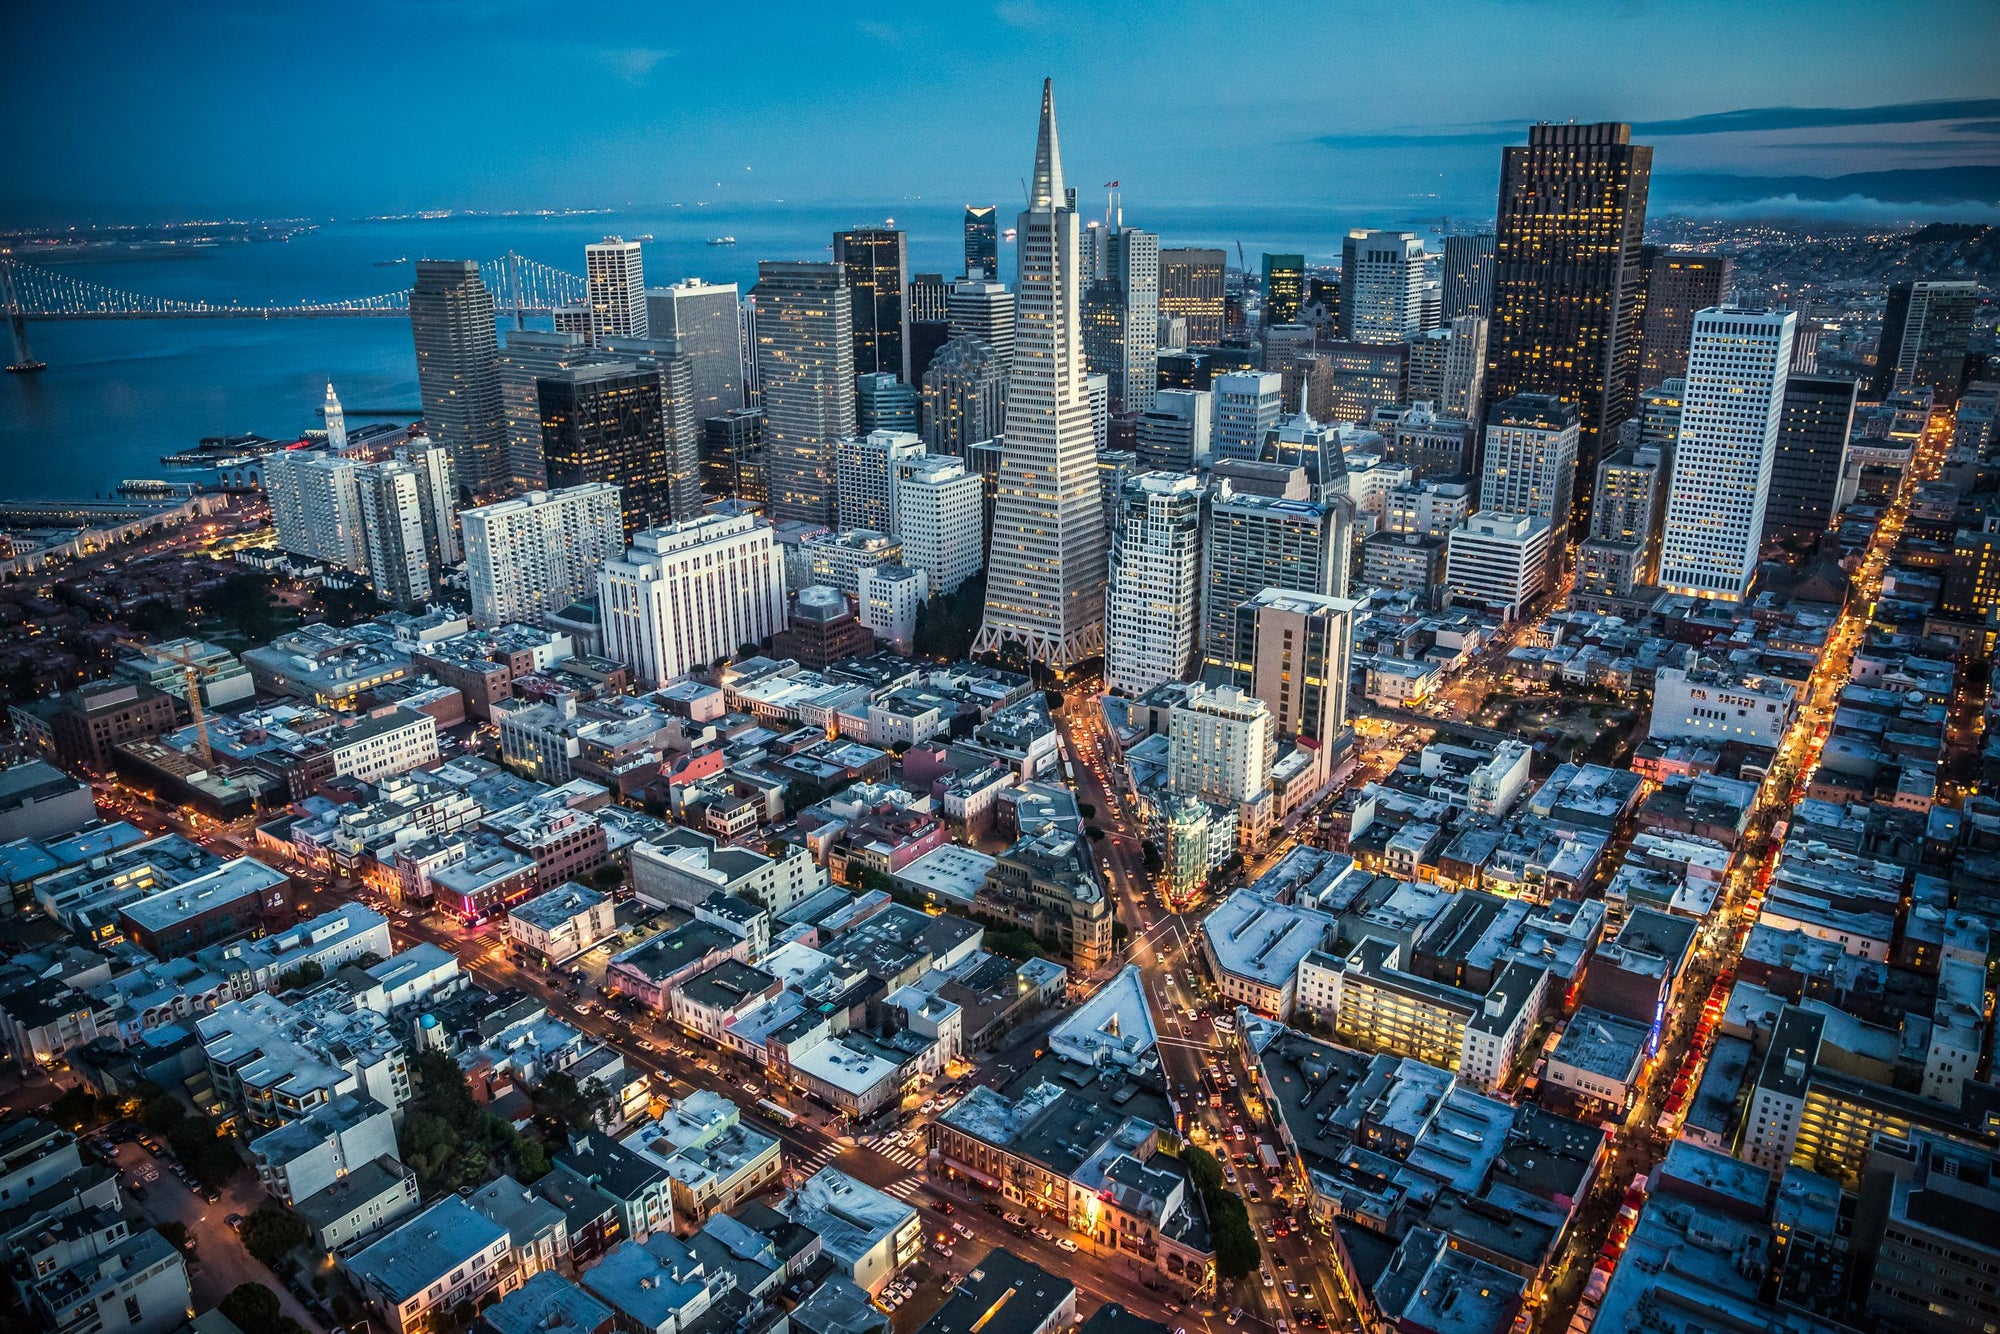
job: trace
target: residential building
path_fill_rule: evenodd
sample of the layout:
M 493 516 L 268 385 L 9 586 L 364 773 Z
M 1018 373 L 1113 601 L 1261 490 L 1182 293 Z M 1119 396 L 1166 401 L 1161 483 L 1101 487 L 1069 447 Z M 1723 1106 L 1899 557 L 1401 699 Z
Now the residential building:
M 618 487 L 605 483 L 592 483 L 555 491 L 536 491 L 493 505 L 465 510 L 461 515 L 473 617 L 483 627 L 534 621 L 595 591 L 598 574 L 605 561 L 616 557 L 623 543 L 622 509 Z
M 1323 764 L 1330 762 L 1333 747 L 1347 727 L 1347 704 L 1354 623 L 1361 604 L 1349 599 L 1272 588 L 1263 590 L 1237 608 L 1234 660 L 1238 665 L 1236 685 L 1265 704 L 1280 738 L 1295 738 L 1316 748 Z
M 1237 811 L 1241 843 L 1252 848 L 1260 843 L 1272 816 L 1271 773 L 1276 757 L 1276 734 L 1273 716 L 1262 700 L 1231 686 L 1209 687 L 1196 684 L 1170 712 L 1168 787 L 1175 793 L 1192 795 Z
M 615 905 L 607 895 L 572 882 L 563 884 L 513 908 L 507 918 L 509 950 L 549 968 L 562 965 L 616 934 Z
M 1489 413 L 1484 438 L 1479 511 L 1524 515 L 1548 521 L 1553 531 L 1552 542 L 1559 545 L 1568 528 L 1577 463 L 1579 416 L 1575 406 L 1547 394 L 1520 394 L 1493 405 Z
M 1796 312 L 1718 308 L 1697 313 L 1663 532 L 1659 582 L 1671 592 L 1738 603 L 1746 598 L 1756 571 L 1797 320 Z
M 184 1254 L 155 1229 L 134 1233 L 122 1219 L 79 1239 L 64 1264 L 49 1258 L 46 1271 L 40 1267 L 20 1281 L 29 1323 L 54 1334 L 93 1334 L 112 1327 L 135 1334 L 170 1334 L 186 1325 L 193 1304 Z
M 1234 661 L 1237 608 L 1268 587 L 1338 598 L 1347 594 L 1353 512 L 1347 500 L 1318 501 L 1275 497 L 1240 491 L 1227 480 L 1210 489 L 1207 502 L 1202 561 L 1201 649 L 1205 663 L 1240 670 L 1246 666 Z
M 1101 654 L 1106 553 L 1103 514 L 1088 407 L 1084 397 L 1077 264 L 1077 218 L 1064 187 L 1051 84 L 1045 81 L 1029 207 L 1018 219 L 1020 281 L 1017 299 L 1022 317 L 1013 358 L 983 620 L 974 652 L 1011 652 L 1060 670 Z
M 828 1166 L 804 1180 L 780 1207 L 791 1220 L 820 1234 L 822 1254 L 833 1262 L 837 1273 L 871 1295 L 879 1292 L 890 1277 L 919 1257 L 923 1247 L 923 1220 L 912 1206 Z
M 361 574 L 368 571 L 368 552 L 358 484 L 363 465 L 353 459 L 319 451 L 301 450 L 276 452 L 263 461 L 262 473 L 280 548 Z
M 1164 682 L 1183 678 L 1193 663 L 1197 649 L 1204 487 L 1193 475 L 1147 471 L 1127 480 L 1120 492 L 1107 587 L 1104 673 L 1106 688 L 1137 696 Z
M 416 1334 L 427 1327 L 431 1312 L 448 1312 L 462 1304 L 475 1307 L 491 1294 L 505 1295 L 519 1285 L 521 1278 L 507 1230 L 454 1195 L 449 1195 L 341 1262 L 370 1313 L 395 1334 Z
M 388 1108 L 366 1095 L 342 1094 L 305 1115 L 258 1136 L 248 1145 L 259 1183 L 271 1195 L 289 1205 L 296 1205 L 383 1156 L 397 1157 L 396 1126 Z

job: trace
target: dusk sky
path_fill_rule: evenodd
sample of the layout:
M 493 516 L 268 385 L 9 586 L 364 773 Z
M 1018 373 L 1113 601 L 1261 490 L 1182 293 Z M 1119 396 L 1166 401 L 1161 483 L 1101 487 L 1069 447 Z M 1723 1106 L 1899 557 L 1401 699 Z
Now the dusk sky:
M 1816 0 L 1812 4 L 1641 0 L 1490 0 L 1425 5 L 1096 3 L 1014 0 L 977 5 L 389 3 L 361 0 L 334 7 L 260 4 L 12 4 L 0 16 L 0 102 L 14 138 L 0 192 L 0 223 L 294 212 L 322 215 L 428 208 L 626 207 L 683 201 L 990 199 L 1005 203 L 1028 164 L 1039 78 L 1055 77 L 1066 159 L 1076 184 L 1121 179 L 1128 199 L 1181 204 L 1491 198 L 1500 143 L 1519 142 L 1533 119 L 1629 119 L 1656 150 L 1656 175 L 1807 176 L 2000 164 L 2000 7 L 1991 0 Z

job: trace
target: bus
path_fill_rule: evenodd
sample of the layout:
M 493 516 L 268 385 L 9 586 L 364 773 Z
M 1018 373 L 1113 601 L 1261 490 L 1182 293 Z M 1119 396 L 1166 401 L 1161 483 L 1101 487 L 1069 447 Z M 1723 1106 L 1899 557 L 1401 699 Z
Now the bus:
M 790 1128 L 800 1120 L 800 1115 L 784 1105 L 769 1099 L 760 1099 L 757 1105 L 762 1112 L 785 1127 Z

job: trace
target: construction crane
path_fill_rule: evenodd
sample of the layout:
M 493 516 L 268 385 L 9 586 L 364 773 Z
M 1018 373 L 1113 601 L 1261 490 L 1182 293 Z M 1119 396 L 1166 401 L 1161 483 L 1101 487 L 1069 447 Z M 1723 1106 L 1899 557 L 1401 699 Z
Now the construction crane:
M 205 712 L 201 697 L 202 691 L 199 662 L 191 650 L 184 645 L 172 647 L 118 637 L 113 643 L 148 656 L 163 658 L 180 666 L 184 676 L 187 698 L 196 732 L 198 747 L 205 769 L 213 771 L 214 761 Z
M 1247 277 L 1248 271 L 1244 251 L 1241 241 L 1237 240 L 1235 244 L 1239 260 L 1239 272 L 1244 273 Z

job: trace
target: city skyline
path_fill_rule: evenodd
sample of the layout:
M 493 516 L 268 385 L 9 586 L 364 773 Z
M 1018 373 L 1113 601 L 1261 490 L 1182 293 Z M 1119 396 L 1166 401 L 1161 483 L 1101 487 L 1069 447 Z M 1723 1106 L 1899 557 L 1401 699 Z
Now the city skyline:
M 12 225 L 87 217 L 209 216 L 222 211 L 368 212 L 444 208 L 639 207 L 667 202 L 946 198 L 1011 207 L 1004 101 L 968 94 L 1050 75 L 1065 83 L 1078 140 L 1093 146 L 1072 168 L 1077 180 L 1121 179 L 1135 202 L 1306 201 L 1353 196 L 1388 181 L 1411 200 L 1490 197 L 1494 146 L 1519 140 L 1535 120 L 1630 120 L 1636 137 L 1662 146 L 1665 196 L 1733 202 L 1814 192 L 1798 180 L 1889 172 L 1846 193 L 1893 203 L 1993 197 L 2000 109 L 1977 55 L 2000 35 L 2000 14 L 1963 0 L 1885 11 L 1846 1 L 1811 9 L 1817 37 L 1809 54 L 1793 45 L 1800 6 L 1769 6 L 1747 13 L 1695 2 L 1601 10 L 1556 3 L 1531 22 L 1497 1 L 1454 6 L 1427 52 L 1434 68 L 1423 107 L 1389 111 L 1367 94 L 1257 77 L 1257 52 L 1339 35 L 1339 16 L 1285 4 L 1205 25 L 1023 2 L 948 14 L 890 8 L 856 23 L 785 5 L 721 19 L 628 13 L 615 42 L 545 35 L 530 4 L 469 22 L 460 10 L 384 11 L 336 30 L 287 14 L 258 12 L 230 25 L 164 24 L 141 8 L 114 25 L 41 10 L 6 19 L 7 50 L 36 55 L 0 84 L 13 123 L 35 125 L 39 146 L 0 189 L 0 220 Z M 899 153 L 873 155 L 864 174 L 825 147 L 848 137 L 833 88 L 846 70 L 893 66 L 913 115 Z M 304 46 L 335 76 L 336 116 L 309 96 L 266 98 L 254 117 L 239 107 L 243 72 L 295 60 Z M 519 66 L 596 88 L 599 94 L 518 117 L 488 91 L 491 76 Z M 1693 23 L 1707 34 L 1671 88 L 1629 80 L 1663 34 Z M 1210 100 L 1144 77 L 1152 60 L 1193 37 L 1214 69 Z M 749 49 L 778 77 L 742 83 L 704 55 L 726 43 Z M 413 79 L 409 60 L 449 38 L 460 56 Z M 1578 59 L 1550 68 L 1545 35 L 1562 18 Z M 1921 57 L 1902 37 L 1919 30 L 1960 34 Z

